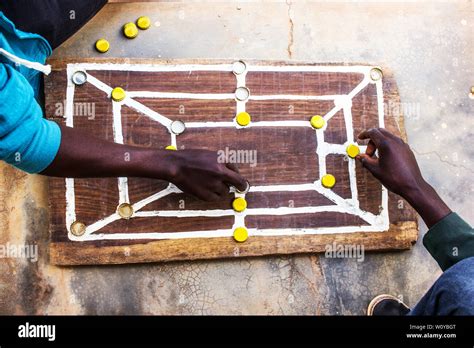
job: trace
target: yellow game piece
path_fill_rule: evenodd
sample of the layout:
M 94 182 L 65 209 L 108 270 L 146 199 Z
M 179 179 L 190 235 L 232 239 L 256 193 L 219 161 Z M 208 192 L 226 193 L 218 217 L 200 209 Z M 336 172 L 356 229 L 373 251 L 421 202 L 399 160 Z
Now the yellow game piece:
M 125 99 L 126 95 L 124 89 L 120 87 L 116 87 L 112 90 L 111 95 L 112 99 L 115 101 L 119 102 Z
M 164 148 L 167 150 L 177 150 L 176 146 L 172 145 L 169 145 Z
M 142 16 L 137 19 L 136 24 L 139 29 L 145 30 L 149 28 L 151 24 L 150 18 L 146 16 Z
M 358 146 L 354 144 L 349 144 L 346 149 L 346 153 L 347 153 L 349 157 L 354 158 L 358 155 L 359 155 L 360 151 L 360 150 Z
M 245 210 L 247 206 L 247 203 L 245 199 L 241 197 L 235 198 L 232 204 L 234 210 L 238 212 L 241 212 Z
M 249 113 L 245 112 L 240 112 L 240 113 L 236 115 L 236 119 L 237 123 L 241 126 L 246 126 L 250 123 L 251 119 L 251 117 Z
M 135 23 L 131 22 L 130 23 L 126 23 L 123 28 L 123 32 L 126 37 L 131 39 L 135 38 L 138 34 L 138 29 Z
M 323 117 L 319 115 L 316 115 L 311 118 L 310 122 L 313 128 L 317 129 L 321 129 L 325 125 L 325 121 Z
M 239 227 L 235 229 L 233 235 L 234 239 L 238 242 L 242 242 L 246 241 L 248 237 L 248 233 L 246 228 L 242 227 Z
M 96 41 L 95 46 L 98 52 L 104 53 L 108 51 L 110 47 L 110 45 L 108 41 L 104 39 L 100 39 Z
M 331 188 L 335 185 L 336 181 L 336 180 L 334 176 L 330 174 L 327 174 L 323 176 L 321 180 L 321 184 L 326 188 Z

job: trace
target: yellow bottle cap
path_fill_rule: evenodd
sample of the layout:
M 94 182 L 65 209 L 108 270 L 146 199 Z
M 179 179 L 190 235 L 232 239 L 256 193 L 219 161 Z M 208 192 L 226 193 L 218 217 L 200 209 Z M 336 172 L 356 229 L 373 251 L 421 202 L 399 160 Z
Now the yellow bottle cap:
M 335 186 L 336 180 L 334 176 L 330 174 L 327 174 L 322 177 L 321 182 L 322 186 L 323 186 L 326 188 L 331 188 Z
M 242 126 L 246 126 L 250 123 L 251 119 L 251 117 L 249 113 L 245 112 L 240 112 L 240 113 L 236 115 L 236 120 L 238 124 Z
M 358 155 L 359 155 L 360 151 L 359 147 L 358 146 L 354 144 L 351 144 L 347 146 L 346 151 L 349 157 L 354 158 Z
M 123 28 L 123 32 L 126 37 L 131 39 L 136 37 L 138 34 L 138 29 L 135 23 L 130 22 L 130 23 L 125 24 Z
M 247 206 L 247 203 L 245 199 L 241 197 L 235 198 L 232 204 L 233 209 L 238 212 L 241 212 L 245 210 Z
M 169 145 L 164 148 L 167 150 L 177 150 L 176 146 L 172 145 Z
M 324 127 L 325 123 L 325 121 L 323 117 L 319 115 L 316 115 L 311 118 L 310 122 L 313 128 L 318 129 L 320 129 Z
M 112 99 L 115 101 L 119 102 L 125 99 L 126 95 L 124 89 L 120 87 L 116 87 L 112 90 L 111 95 Z
M 104 39 L 100 39 L 96 41 L 95 46 L 95 47 L 99 52 L 104 53 L 108 51 L 110 47 L 110 45 L 108 41 Z
M 146 16 L 142 16 L 137 19 L 136 24 L 139 29 L 145 30 L 149 28 L 151 24 L 150 18 Z
M 246 228 L 242 227 L 239 227 L 235 229 L 233 235 L 234 239 L 238 242 L 243 242 L 247 240 L 248 236 L 248 232 Z

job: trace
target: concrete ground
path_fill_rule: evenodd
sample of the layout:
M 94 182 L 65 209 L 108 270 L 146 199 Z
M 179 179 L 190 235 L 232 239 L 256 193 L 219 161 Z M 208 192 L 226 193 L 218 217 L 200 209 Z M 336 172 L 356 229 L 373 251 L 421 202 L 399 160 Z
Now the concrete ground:
M 473 49 L 474 6 L 472 1 L 424 1 L 403 3 L 314 1 L 233 3 L 229 2 L 109 4 L 77 34 L 55 51 L 55 58 L 98 56 L 91 47 L 97 38 L 106 37 L 113 43 L 107 57 L 198 58 L 247 58 L 328 62 L 367 62 L 385 64 L 395 72 L 406 117 L 408 138 L 426 178 L 439 192 L 449 205 L 469 222 L 474 224 L 473 193 L 473 100 L 468 97 L 474 71 Z M 401 297 L 412 306 L 442 272 L 420 242 L 407 252 L 366 253 L 364 263 L 351 259 L 328 259 L 317 255 L 265 257 L 249 259 L 118 266 L 60 268 L 47 264 L 48 216 L 46 178 L 29 176 L 2 164 L 0 179 L 0 244 L 38 243 L 40 260 L 36 263 L 15 259 L 0 259 L 0 314 L 308 314 L 364 314 L 368 301 L 377 294 L 390 293 Z M 135 19 L 140 15 L 149 15 L 155 25 L 134 40 L 126 41 L 119 35 L 122 23 Z M 426 231 L 426 226 L 421 222 L 420 238 Z

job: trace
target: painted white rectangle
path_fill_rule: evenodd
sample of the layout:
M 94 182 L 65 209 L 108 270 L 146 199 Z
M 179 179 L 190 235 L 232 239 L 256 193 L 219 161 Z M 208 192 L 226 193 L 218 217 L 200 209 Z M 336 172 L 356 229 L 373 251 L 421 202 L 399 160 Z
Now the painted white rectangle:
M 235 227 L 245 227 L 245 217 L 251 215 L 272 215 L 309 214 L 331 211 L 355 215 L 366 221 L 369 225 L 312 228 L 308 229 L 249 229 L 249 235 L 270 236 L 364 232 L 379 232 L 387 230 L 389 226 L 388 209 L 388 191 L 382 186 L 382 194 L 381 213 L 377 215 L 361 210 L 358 203 L 355 166 L 352 160 L 348 161 L 352 198 L 344 199 L 330 190 L 323 187 L 318 180 L 313 183 L 294 185 L 272 185 L 252 187 L 248 193 L 285 191 L 290 192 L 314 190 L 332 201 L 334 205 L 324 206 L 264 208 L 249 208 L 239 214 L 230 209 L 222 210 L 197 210 L 147 211 L 143 210 L 149 203 L 181 191 L 171 184 L 165 189 L 138 202 L 130 202 L 134 210 L 134 218 L 150 218 L 162 216 L 179 218 L 201 216 L 211 217 L 234 216 L 234 224 L 227 229 L 212 231 L 198 231 L 163 233 L 158 232 L 136 233 L 100 233 L 100 229 L 121 218 L 115 211 L 111 215 L 88 226 L 84 235 L 79 237 L 72 235 L 68 226 L 76 219 L 75 208 L 74 179 L 66 179 L 66 219 L 69 239 L 76 241 L 106 240 L 159 239 L 194 238 L 211 238 L 231 236 Z M 250 96 L 250 100 L 269 100 L 276 99 L 299 100 L 334 100 L 336 106 L 323 117 L 328 122 L 339 110 L 343 110 L 348 141 L 344 144 L 332 144 L 324 142 L 324 132 L 327 126 L 315 131 L 319 164 L 319 178 L 326 173 L 326 155 L 331 154 L 345 154 L 345 147 L 352 142 L 353 130 L 351 108 L 353 98 L 372 82 L 369 77 L 371 66 L 365 66 L 267 65 L 247 66 L 247 70 L 244 74 L 236 75 L 236 87 L 245 87 L 245 77 L 247 73 L 259 71 L 359 73 L 364 75 L 364 79 L 347 95 L 320 96 L 316 95 L 284 95 Z M 147 64 L 80 63 L 67 65 L 68 82 L 66 96 L 66 125 L 73 128 L 73 113 L 74 85 L 69 80 L 75 70 L 87 71 L 87 81 L 110 97 L 112 88 L 90 74 L 93 70 L 139 71 L 151 72 L 208 71 L 232 72 L 232 64 L 185 64 L 181 65 Z M 166 98 L 211 99 L 215 100 L 234 99 L 234 94 L 209 94 L 139 91 L 131 91 L 123 101 L 119 103 L 112 101 L 114 142 L 123 143 L 121 116 L 121 105 L 126 105 L 133 108 L 169 129 L 172 120 L 156 112 L 134 99 L 142 97 L 151 98 Z M 311 127 L 307 121 L 281 120 L 252 122 L 248 127 Z M 227 122 L 186 122 L 186 128 L 198 128 L 239 127 L 233 119 Z M 384 121 L 382 81 L 376 81 L 379 125 L 383 127 Z M 129 202 L 127 178 L 118 178 L 120 196 L 116 199 L 118 203 Z M 179 145 L 179 135 L 170 133 L 170 143 L 175 146 Z M 245 111 L 246 101 L 236 101 L 237 112 Z M 235 193 L 236 197 L 242 197 L 246 195 Z

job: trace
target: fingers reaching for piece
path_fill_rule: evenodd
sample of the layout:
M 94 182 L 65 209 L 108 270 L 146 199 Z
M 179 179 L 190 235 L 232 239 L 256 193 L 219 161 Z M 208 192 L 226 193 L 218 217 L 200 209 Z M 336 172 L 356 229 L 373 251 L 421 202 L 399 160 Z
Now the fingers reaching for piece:
M 247 189 L 247 185 L 248 183 L 240 174 L 236 172 L 231 170 L 227 170 L 223 175 L 224 179 L 224 181 L 230 185 L 230 186 L 234 186 L 237 190 L 241 191 L 245 191 Z
M 239 170 L 236 164 L 232 163 L 225 163 L 226 167 L 233 171 L 237 173 L 239 173 Z
M 378 148 L 381 148 L 385 146 L 387 137 L 381 130 L 380 128 L 371 128 L 360 133 L 358 136 L 359 139 L 370 139 L 374 145 Z
M 371 157 L 374 156 L 377 148 L 375 144 L 372 140 L 369 140 L 366 150 L 365 154 L 366 154 Z

